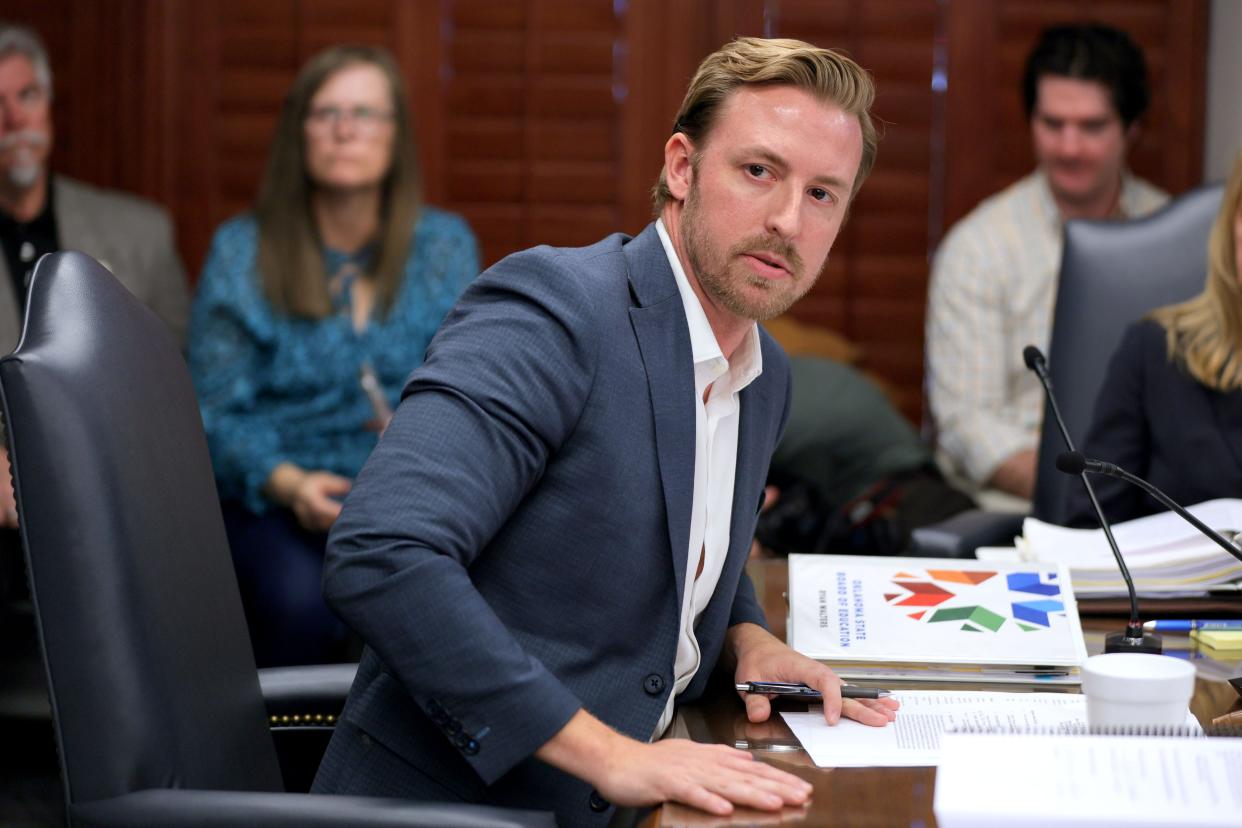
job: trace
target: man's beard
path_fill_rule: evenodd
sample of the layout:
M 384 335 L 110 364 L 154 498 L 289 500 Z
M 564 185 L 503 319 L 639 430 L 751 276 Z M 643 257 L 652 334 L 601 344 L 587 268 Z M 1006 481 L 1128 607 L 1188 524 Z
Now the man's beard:
M 0 154 L 11 152 L 16 159 L 4 172 L 10 184 L 20 190 L 28 189 L 38 181 L 43 173 L 43 169 L 34 152 L 35 148 L 45 146 L 48 142 L 48 137 L 45 133 L 35 130 L 23 130 L 6 134 L 0 141 Z
M 783 314 L 815 284 L 827 260 L 809 277 L 804 264 L 793 244 L 775 235 L 763 235 L 746 238 L 732 245 L 721 255 L 721 246 L 709 234 L 702 216 L 701 200 L 696 179 L 692 181 L 681 218 L 682 242 L 698 282 L 707 296 L 730 312 L 744 319 L 762 321 Z M 755 254 L 765 252 L 774 253 L 782 257 L 790 272 L 785 279 L 770 280 L 746 271 L 739 259 L 742 254 Z

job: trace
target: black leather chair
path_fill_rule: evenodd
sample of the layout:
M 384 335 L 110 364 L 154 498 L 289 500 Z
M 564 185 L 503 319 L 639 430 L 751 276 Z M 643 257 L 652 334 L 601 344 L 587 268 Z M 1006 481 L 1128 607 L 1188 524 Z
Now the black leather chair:
M 0 384 L 24 549 L 52 704 L 68 819 L 72 825 L 119 826 L 429 825 L 452 826 L 554 825 L 552 814 L 286 792 L 269 725 L 328 727 L 343 698 L 349 667 L 273 671 L 261 682 L 256 671 L 226 541 L 197 403 L 181 355 L 159 321 L 98 264 L 83 254 L 67 252 L 43 257 L 31 283 L 24 333 L 15 352 L 0 361 Z M 270 689 L 276 708 L 266 708 L 260 686 Z
M 1129 221 L 1067 221 L 1051 340 L 1047 356 L 1049 373 L 1067 429 L 1079 448 L 1085 437 L 1107 365 L 1126 327 L 1154 308 L 1189 298 L 1202 290 L 1205 280 L 1207 239 L 1222 197 L 1222 185 L 1214 184 L 1191 190 L 1149 216 Z M 914 531 L 918 554 L 960 557 L 969 556 L 977 546 L 1008 545 L 1021 530 L 1021 516 L 972 510 L 936 525 Z M 1033 516 L 1049 522 L 1063 524 L 1068 488 L 1075 480 L 1055 469 L 1055 458 L 1067 448 L 1046 403 L 1038 455 Z
M 1048 357 L 1049 375 L 1067 428 L 1077 447 L 1086 439 L 1096 400 L 1110 359 L 1126 327 L 1152 309 L 1190 298 L 1202 290 L 1206 280 L 1208 235 L 1219 208 L 1223 188 L 1218 183 L 1189 191 L 1152 215 L 1130 221 L 1071 221 L 1066 224 L 1064 247 Z M 1046 404 L 1039 448 L 1033 513 L 1038 519 L 1059 524 L 1064 522 L 1068 489 L 1076 479 L 1055 469 L 1055 458 L 1067 449 L 1050 409 Z

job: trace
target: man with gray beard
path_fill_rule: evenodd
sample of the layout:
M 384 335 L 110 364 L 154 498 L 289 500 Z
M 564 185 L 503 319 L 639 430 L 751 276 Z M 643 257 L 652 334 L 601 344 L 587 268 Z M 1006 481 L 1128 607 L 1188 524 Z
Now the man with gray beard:
M 47 164 L 53 141 L 51 72 L 46 50 L 37 35 L 27 28 L 0 22 L 0 249 L 0 354 L 10 353 L 19 338 L 27 288 L 36 262 L 44 253 L 71 249 L 88 253 L 109 268 L 123 284 L 163 320 L 179 345 L 183 342 L 188 316 L 188 288 L 185 272 L 174 247 L 172 225 L 167 213 L 155 204 L 125 193 L 104 190 L 49 172 Z M 0 527 L 17 525 L 7 466 L 7 453 L 0 447 Z
M 104 190 L 50 172 L 47 165 L 53 142 L 52 106 L 52 77 L 46 50 L 35 33 L 24 27 L 0 23 L 0 239 L 5 253 L 0 263 L 0 352 L 7 353 L 16 343 L 28 279 L 40 254 L 72 248 L 86 252 L 102 262 L 166 323 L 179 344 L 183 342 L 188 312 L 188 284 L 173 242 L 172 224 L 165 210 L 152 203 L 125 193 Z

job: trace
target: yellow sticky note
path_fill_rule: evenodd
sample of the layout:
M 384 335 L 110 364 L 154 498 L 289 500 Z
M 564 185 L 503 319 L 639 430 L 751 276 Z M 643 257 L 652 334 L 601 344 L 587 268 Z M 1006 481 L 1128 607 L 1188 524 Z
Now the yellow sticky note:
M 1191 637 L 1196 640 L 1202 645 L 1218 649 L 1242 649 L 1242 630 L 1195 630 L 1191 632 Z

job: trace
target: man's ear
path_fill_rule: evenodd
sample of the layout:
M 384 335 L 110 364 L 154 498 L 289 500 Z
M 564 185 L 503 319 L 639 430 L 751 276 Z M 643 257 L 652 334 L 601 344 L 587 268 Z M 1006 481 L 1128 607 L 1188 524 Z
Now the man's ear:
M 664 150 L 664 167 L 666 183 L 673 198 L 679 201 L 684 201 L 690 189 L 693 173 L 693 161 L 694 145 L 684 133 L 676 132 L 667 141 Z
M 1127 151 L 1133 148 L 1137 142 L 1140 135 L 1140 127 L 1136 120 L 1125 130 L 1125 142 Z

